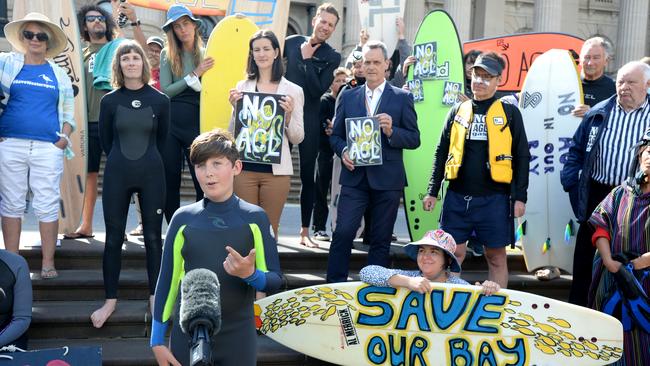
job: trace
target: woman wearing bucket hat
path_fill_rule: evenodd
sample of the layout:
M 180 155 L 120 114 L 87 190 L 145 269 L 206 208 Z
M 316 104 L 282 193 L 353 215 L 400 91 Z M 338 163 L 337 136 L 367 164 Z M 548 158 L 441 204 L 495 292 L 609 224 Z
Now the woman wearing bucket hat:
M 199 31 L 201 21 L 193 16 L 189 9 L 183 5 L 172 5 L 167 12 L 167 20 L 162 28 L 166 35 L 166 46 L 162 51 L 160 57 L 160 84 L 163 92 L 169 96 L 171 101 L 171 111 L 170 130 L 162 154 L 165 165 L 166 187 L 167 191 L 166 198 L 165 217 L 169 223 L 175 210 L 180 206 L 180 188 L 182 161 L 185 156 L 194 184 L 197 201 L 203 198 L 203 194 L 196 178 L 193 166 L 189 161 L 189 147 L 199 133 L 200 111 L 199 107 L 201 84 L 199 79 L 203 73 L 212 67 L 215 61 L 210 57 L 204 58 L 205 49 Z
M 468 282 L 450 272 L 461 273 L 461 267 L 454 253 L 456 249 L 456 243 L 451 235 L 439 229 L 426 232 L 421 240 L 406 245 L 404 249 L 407 255 L 417 262 L 419 270 L 409 270 L 389 269 L 375 265 L 370 265 L 363 268 L 359 274 L 362 281 L 375 286 L 390 287 L 403 287 L 421 293 L 432 291 L 431 282 L 468 285 Z M 494 282 L 485 280 L 482 285 L 485 294 L 490 295 L 500 290 L 500 286 Z M 475 285 L 481 285 L 478 281 Z
M 38 219 L 42 246 L 42 278 L 53 278 L 57 276 L 54 264 L 54 255 L 58 229 L 58 217 L 60 193 L 60 181 L 63 171 L 63 157 L 72 158 L 69 135 L 74 129 L 74 98 L 71 82 L 65 71 L 49 59 L 61 53 L 67 44 L 67 39 L 61 28 L 40 13 L 29 13 L 22 19 L 10 22 L 4 28 L 5 36 L 17 52 L 0 53 L 0 86 L 3 98 L 0 102 L 0 209 L 4 242 L 7 249 L 18 253 L 22 217 L 25 210 L 27 193 L 30 189 L 34 195 L 32 206 Z

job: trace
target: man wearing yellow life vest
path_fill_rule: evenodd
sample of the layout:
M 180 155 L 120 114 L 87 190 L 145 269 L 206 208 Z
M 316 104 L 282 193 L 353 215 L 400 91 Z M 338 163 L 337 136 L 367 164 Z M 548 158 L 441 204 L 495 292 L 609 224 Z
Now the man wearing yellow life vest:
M 479 243 L 485 247 L 485 254 L 489 269 L 489 280 L 496 282 L 503 288 L 507 288 L 508 280 L 507 260 L 505 247 L 513 241 L 513 218 L 524 215 L 527 195 L 530 153 L 521 115 L 516 106 L 500 102 L 495 95 L 505 63 L 496 53 L 491 52 L 479 56 L 472 67 L 471 84 L 473 99 L 454 105 L 448 113 L 440 142 L 436 150 L 434 164 L 427 195 L 423 200 L 424 210 L 433 210 L 444 177 L 450 182 L 444 199 L 440 227 L 453 236 L 458 245 L 455 254 L 461 263 L 465 257 L 467 240 L 474 231 Z

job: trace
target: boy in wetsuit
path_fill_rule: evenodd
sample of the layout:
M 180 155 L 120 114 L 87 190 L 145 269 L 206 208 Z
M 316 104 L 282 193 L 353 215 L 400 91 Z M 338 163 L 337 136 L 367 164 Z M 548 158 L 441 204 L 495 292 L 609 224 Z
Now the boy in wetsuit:
M 196 170 L 197 178 L 205 195 L 203 200 L 181 208 L 176 211 L 170 223 L 163 248 L 163 256 L 159 278 L 156 288 L 152 327 L 151 346 L 159 365 L 189 365 L 189 335 L 182 332 L 178 319 L 179 300 L 177 296 L 184 274 L 195 268 L 206 268 L 216 273 L 220 281 L 222 328 L 213 338 L 212 356 L 215 365 L 256 365 L 256 336 L 253 307 L 256 291 L 272 293 L 282 285 L 276 242 L 266 214 L 260 207 L 247 203 L 233 194 L 233 178 L 240 173 L 242 166 L 234 140 L 228 132 L 218 129 L 198 136 L 191 145 L 190 158 Z M 169 319 L 173 316 L 174 320 L 168 349 L 163 343 Z

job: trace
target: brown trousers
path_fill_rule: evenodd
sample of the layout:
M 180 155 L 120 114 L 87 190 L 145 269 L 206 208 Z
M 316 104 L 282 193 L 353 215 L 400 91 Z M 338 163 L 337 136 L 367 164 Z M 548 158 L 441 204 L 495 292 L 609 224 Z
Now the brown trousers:
M 290 190 L 290 176 L 286 175 L 274 175 L 270 173 L 265 173 L 246 171 L 242 171 L 239 175 L 235 177 L 234 186 L 234 192 L 240 198 L 248 202 L 259 206 L 263 208 L 267 215 L 275 234 L 276 240 L 278 237 L 278 231 L 281 214 Z

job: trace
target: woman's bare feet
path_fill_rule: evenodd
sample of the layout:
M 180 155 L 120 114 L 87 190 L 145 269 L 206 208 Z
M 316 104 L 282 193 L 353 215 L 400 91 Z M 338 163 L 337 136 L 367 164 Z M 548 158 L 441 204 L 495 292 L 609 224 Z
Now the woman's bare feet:
M 100 308 L 94 311 L 90 317 L 94 327 L 97 328 L 101 328 L 115 310 L 116 306 L 117 299 L 106 299 L 104 305 Z
M 319 248 L 319 245 L 312 241 L 312 240 L 309 235 L 309 228 L 302 227 L 300 233 L 300 245 L 306 246 L 308 248 Z

